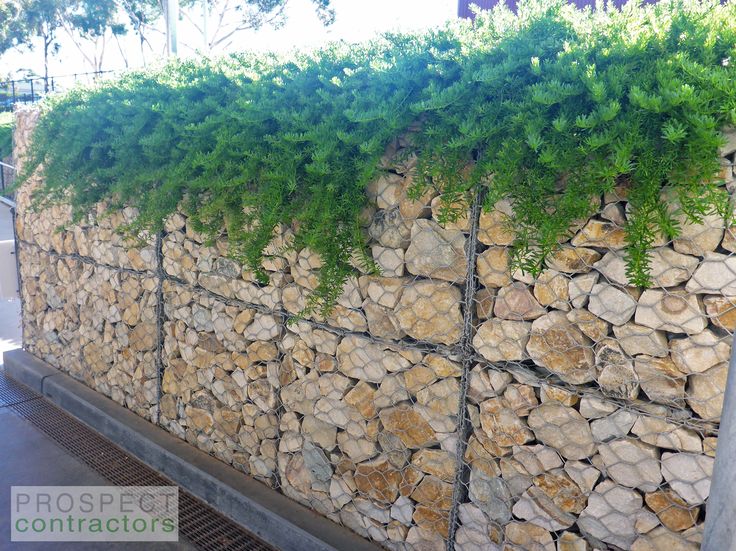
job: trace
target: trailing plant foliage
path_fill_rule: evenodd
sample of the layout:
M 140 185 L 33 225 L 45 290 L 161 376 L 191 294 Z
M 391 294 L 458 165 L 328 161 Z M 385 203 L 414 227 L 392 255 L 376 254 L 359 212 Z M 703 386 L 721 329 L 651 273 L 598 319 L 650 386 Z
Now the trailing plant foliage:
M 14 118 L 12 112 L 0 112 L 0 160 L 12 154 L 12 144 L 13 122 Z
M 242 55 L 216 61 L 176 62 L 156 71 L 133 73 L 92 88 L 79 89 L 47 102 L 26 168 L 28 175 L 43 162 L 46 180 L 36 193 L 40 205 L 67 200 L 81 218 L 103 199 L 114 209 L 131 204 L 141 213 L 128 231 L 134 234 L 161 230 L 166 217 L 181 204 L 198 230 L 213 238 L 226 234 L 234 255 L 264 277 L 259 265 L 277 224 L 293 224 L 296 247 L 309 246 L 323 257 L 320 282 L 306 309 L 326 312 L 338 297 L 356 254 L 368 264 L 359 220 L 367 185 L 374 176 L 386 146 L 410 127 L 419 158 L 413 193 L 418 197 L 431 186 L 443 194 L 445 218 L 456 217 L 479 188 L 489 209 L 503 197 L 513 201 L 514 264 L 535 275 L 575 223 L 599 210 L 601 194 L 626 184 L 630 209 L 627 225 L 628 276 L 634 285 L 649 284 L 648 251 L 658 234 L 673 238 L 679 231 L 675 216 L 681 210 L 692 223 L 711 213 L 730 216 L 728 193 L 717 179 L 722 126 L 736 123 L 736 3 L 687 0 L 581 11 L 558 0 L 531 0 L 519 3 L 518 16 L 501 7 L 478 17 L 474 25 L 456 24 L 418 36 L 392 35 L 361 46 L 335 45 L 312 54 L 284 58 Z

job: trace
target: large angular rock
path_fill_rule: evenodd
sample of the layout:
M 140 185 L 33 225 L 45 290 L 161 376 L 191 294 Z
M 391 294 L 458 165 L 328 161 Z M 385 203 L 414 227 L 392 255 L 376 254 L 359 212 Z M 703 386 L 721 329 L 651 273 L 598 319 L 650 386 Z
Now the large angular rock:
M 338 369 L 347 376 L 369 382 L 380 383 L 388 372 L 394 372 L 401 371 L 410 367 L 411 363 L 399 353 L 389 350 L 385 347 L 374 343 L 368 339 L 357 335 L 348 335 L 342 339 L 337 350 Z
M 437 437 L 434 431 L 428 422 L 416 409 L 409 405 L 400 405 L 389 409 L 385 409 L 380 412 L 379 416 L 385 430 L 397 436 L 407 448 L 413 449 L 426 447 L 437 443 Z
M 728 363 L 724 362 L 709 369 L 704 372 L 692 375 L 688 378 L 687 397 L 687 403 L 701 418 L 716 421 L 720 419 L 725 393 L 726 382 L 728 373 Z
M 591 341 L 575 326 L 569 321 L 563 312 L 553 311 L 538 319 L 533 322 L 531 336 L 527 345 L 527 351 L 532 360 L 537 364 L 556 374 L 565 381 L 574 384 L 582 384 L 595 379 L 594 358 Z
M 704 315 L 702 303 L 698 297 L 682 290 L 663 291 L 648 289 L 643 292 L 639 300 L 635 315 L 635 323 L 655 329 L 676 333 L 695 334 L 703 331 L 707 325 L 707 320 Z
M 650 531 L 640 535 L 630 548 L 631 551 L 699 551 L 700 545 L 689 540 L 681 535 L 671 531 L 663 526 L 658 526 Z
M 672 489 L 690 505 L 702 505 L 709 495 L 714 462 L 714 458 L 703 455 L 684 453 L 672 453 L 666 452 L 662 454 L 661 466 L 662 474 Z
M 548 267 L 560 272 L 573 274 L 578 273 L 585 273 L 589 272 L 593 269 L 593 265 L 600 259 L 601 255 L 596 250 L 580 247 L 563 246 L 551 255 L 547 260 Z
M 698 259 L 692 256 L 681 254 L 668 247 L 658 247 L 649 252 L 650 268 L 650 275 L 653 287 L 671 287 L 676 286 L 689 280 L 698 265 Z M 626 271 L 627 265 L 625 257 L 620 253 L 608 252 L 600 261 L 595 264 L 595 268 L 610 282 L 625 286 L 630 285 Z
M 461 231 L 444 229 L 432 220 L 420 219 L 414 221 L 411 232 L 411 243 L 405 254 L 406 269 L 413 274 L 453 282 L 460 282 L 464 280 L 467 270 L 467 263 L 465 255 L 465 237 Z
M 504 287 L 512 282 L 509 269 L 510 263 L 509 253 L 507 247 L 491 247 L 478 256 L 477 263 L 477 272 L 480 283 L 485 287 L 490 288 Z
M 470 501 L 484 511 L 492 521 L 503 524 L 509 521 L 511 517 L 511 507 L 512 497 L 505 480 L 497 476 L 491 476 L 479 469 L 471 469 L 468 491 Z
M 547 312 L 539 303 L 532 294 L 530 290 L 522 283 L 516 282 L 499 290 L 495 301 L 494 314 L 497 318 L 516 321 L 525 321 L 537 319 Z
M 568 528 L 574 524 L 576 519 L 574 516 L 561 510 L 552 500 L 549 496 L 536 486 L 531 486 L 524 493 L 514 506 L 512 510 L 515 517 L 526 520 L 549 531 L 556 531 Z
M 703 332 L 684 339 L 674 339 L 670 340 L 671 356 L 673 361 L 680 371 L 687 374 L 701 373 L 720 363 L 728 361 L 730 354 L 730 338 L 725 338 L 718 336 L 708 329 Z
M 480 216 L 479 223 L 478 240 L 487 245 L 511 245 L 515 239 L 515 235 L 512 229 L 510 218 L 513 214 L 512 206 L 508 200 L 501 200 L 495 204 L 489 212 L 483 211 Z
M 636 523 L 637 514 L 642 510 L 642 497 L 633 490 L 617 485 L 612 480 L 605 480 L 598 485 L 588 499 L 588 505 L 578 519 L 578 525 L 584 534 L 589 534 L 597 539 L 623 549 L 628 549 L 637 538 Z
M 622 325 L 613 327 L 613 332 L 618 342 L 626 353 L 633 357 L 642 354 L 658 357 L 666 357 L 669 353 L 668 341 L 664 332 L 654 330 L 651 328 L 631 322 Z
M 619 398 L 634 399 L 638 396 L 639 390 L 638 379 L 633 367 L 633 361 L 622 350 L 616 340 L 606 339 L 596 345 L 596 367 L 599 371 L 597 381 L 606 394 Z
M 717 214 L 704 215 L 702 223 L 692 224 L 684 215 L 679 213 L 675 215 L 680 223 L 680 234 L 673 242 L 674 249 L 681 253 L 699 256 L 703 256 L 717 248 L 723 238 L 724 232 L 724 218 Z
M 593 455 L 597 448 L 587 421 L 574 409 L 563 405 L 557 402 L 545 402 L 530 413 L 527 422 L 539 441 L 558 450 L 563 457 L 574 460 L 587 458 Z
M 367 462 L 361 463 L 356 466 L 354 477 L 355 486 L 362 495 L 370 498 L 376 501 L 386 503 L 393 503 L 397 498 L 403 482 L 403 473 L 393 465 L 386 456 L 380 456 Z
M 514 551 L 518 550 L 539 551 L 555 551 L 555 545 L 552 536 L 549 531 L 533 523 L 527 522 L 511 522 L 505 526 L 504 531 L 505 539 L 507 543 L 506 548 Z
M 700 294 L 704 293 L 721 294 L 727 296 L 736 296 L 736 257 L 717 253 L 707 253 L 699 266 L 686 286 L 687 291 Z
M 546 270 L 540 274 L 535 283 L 534 288 L 534 296 L 541 305 L 565 311 L 570 311 L 570 302 L 569 289 L 571 285 L 569 276 L 557 272 L 553 270 Z
M 603 283 L 600 283 L 593 286 L 590 296 L 588 306 L 588 310 L 597 316 L 611 323 L 615 326 L 620 326 L 627 322 L 633 316 L 637 306 L 637 302 L 627 293 L 611 285 Z
M 508 361 L 521 361 L 528 357 L 525 349 L 531 333 L 532 326 L 529 322 L 491 319 L 483 323 L 478 329 L 473 341 L 473 345 L 477 352 L 491 362 Z
M 462 315 L 460 309 L 461 297 L 460 290 L 456 287 L 447 283 L 427 281 L 416 281 L 404 290 L 395 312 L 395 316 L 401 331 L 418 340 L 450 345 L 456 343 L 460 340 L 462 329 Z
M 574 308 L 582 308 L 587 304 L 591 290 L 598 281 L 600 273 L 594 271 L 586 274 L 582 274 L 571 278 L 569 282 L 568 293 L 571 305 Z
M 635 359 L 634 368 L 639 380 L 642 391 L 654 402 L 673 405 L 681 404 L 685 394 L 685 388 L 686 376 L 679 371 L 669 356 L 662 358 L 640 355 Z
M 581 489 L 564 470 L 558 468 L 553 471 L 546 472 L 536 475 L 533 480 L 534 485 L 547 495 L 558 508 L 567 513 L 579 514 L 585 508 L 587 500 L 586 492 Z
M 612 223 L 593 219 L 588 221 L 584 227 L 572 238 L 571 243 L 574 247 L 596 247 L 610 249 L 621 249 L 626 245 L 624 228 Z
M 500 446 L 505 447 L 510 447 L 514 445 L 519 445 L 533 440 L 534 437 L 527 425 L 513 410 L 509 409 L 503 401 L 498 399 L 492 399 L 480 403 L 480 419 L 481 425 L 487 436 Z
M 736 330 L 736 298 L 732 298 L 719 296 L 706 296 L 703 300 L 707 315 L 713 324 L 732 333 Z
M 566 314 L 567 319 L 577 327 L 586 336 L 596 342 L 603 340 L 608 336 L 611 328 L 610 324 L 596 316 L 586 309 L 576 308 Z
M 609 476 L 617 483 L 632 488 L 637 488 L 646 492 L 651 492 L 657 489 L 662 480 L 662 475 L 660 469 L 658 448 L 635 439 L 623 438 L 601 444 L 598 449 Z
M 653 510 L 665 527 L 677 532 L 683 531 L 691 527 L 696 523 L 700 508 L 696 506 L 690 506 L 675 493 L 671 490 L 661 490 L 645 495 L 645 501 L 648 507 Z
M 631 429 L 632 433 L 640 438 L 641 441 L 662 448 L 670 449 L 681 451 L 700 453 L 703 447 L 699 436 L 695 431 L 667 421 L 665 419 L 640 415 Z

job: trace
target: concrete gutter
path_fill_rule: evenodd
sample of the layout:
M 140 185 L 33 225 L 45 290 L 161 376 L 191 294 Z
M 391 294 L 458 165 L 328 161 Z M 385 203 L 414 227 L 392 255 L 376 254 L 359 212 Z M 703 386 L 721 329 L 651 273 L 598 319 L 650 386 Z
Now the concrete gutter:
M 302 506 L 283 495 L 186 443 L 26 352 L 19 349 L 4 353 L 5 372 L 10 377 L 30 387 L 174 482 L 273 546 L 284 551 L 377 551 L 379 548 L 367 540 Z

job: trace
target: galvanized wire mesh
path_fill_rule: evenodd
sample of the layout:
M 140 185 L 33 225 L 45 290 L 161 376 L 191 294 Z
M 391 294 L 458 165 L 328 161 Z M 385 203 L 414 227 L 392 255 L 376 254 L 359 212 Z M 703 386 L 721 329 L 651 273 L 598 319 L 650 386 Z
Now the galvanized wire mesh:
M 628 286 L 623 249 L 627 206 L 625 185 L 601 198 L 599 214 L 573 227 L 570 238 L 537 278 L 509 270 L 509 247 L 515 236 L 507 221 L 510 205 L 502 203 L 491 213 L 480 212 L 478 197 L 466 198 L 467 215 L 452 223 L 440 224 L 441 199 L 429 191 L 418 202 L 407 198 L 415 163 L 405 141 L 397 141 L 384 158 L 385 173 L 368 189 L 373 206 L 364 213 L 366 234 L 380 274 L 361 273 L 359 263 L 330 317 L 294 320 L 315 284 L 321 259 L 309 250 L 289 250 L 291 228 L 279 227 L 264 264 L 270 280 L 265 286 L 228 257 L 225 240 L 208 246 L 179 213 L 170 218 L 163 236 L 138 249 L 117 240 L 113 227 L 134 213 L 88 221 L 55 235 L 50 229 L 65 213 L 21 213 L 25 345 L 29 350 L 196 446 L 386 548 L 483 550 L 696 549 L 701 538 L 736 310 L 736 235 L 714 215 L 695 225 L 683 220 L 682 235 L 672 242 L 658 241 L 652 254 L 653 287 L 645 290 Z M 724 180 L 733 185 L 733 152 L 724 151 Z

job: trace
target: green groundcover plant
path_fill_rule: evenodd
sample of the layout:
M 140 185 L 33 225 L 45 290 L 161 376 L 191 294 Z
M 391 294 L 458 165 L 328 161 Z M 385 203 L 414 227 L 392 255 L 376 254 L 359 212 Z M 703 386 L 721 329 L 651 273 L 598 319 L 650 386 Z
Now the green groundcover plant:
M 12 145 L 13 123 L 13 114 L 10 112 L 0 112 L 0 160 L 12 154 Z
M 368 262 L 360 220 L 367 183 L 377 176 L 379 160 L 388 144 L 410 127 L 419 160 L 413 192 L 418 197 L 431 186 L 444 195 L 448 219 L 458 212 L 450 207 L 480 191 L 487 210 L 504 197 L 513 203 L 514 265 L 536 275 L 574 223 L 600 209 L 600 195 L 626 182 L 630 209 L 626 226 L 628 271 L 631 284 L 649 284 L 648 251 L 659 234 L 672 238 L 680 231 L 665 196 L 674 199 L 691 223 L 713 212 L 730 217 L 729 195 L 718 178 L 721 128 L 736 122 L 736 3 L 688 0 L 581 10 L 554 0 L 520 1 L 517 15 L 502 6 L 478 17 L 475 24 L 457 23 L 419 35 L 387 35 L 363 46 L 336 44 L 313 53 L 281 58 L 271 55 L 235 55 L 224 59 L 174 62 L 160 69 L 133 73 L 47 101 L 34 138 L 26 175 L 43 163 L 45 181 L 35 194 L 39 206 L 68 201 L 79 218 L 103 200 L 113 209 L 134 205 L 140 214 L 127 231 L 135 236 L 163 229 L 163 222 L 180 204 L 197 229 L 213 239 L 227 235 L 232 255 L 264 277 L 259 265 L 277 224 L 296 227 L 294 247 L 308 246 L 323 257 L 319 283 L 305 311 L 330 311 L 357 254 Z

